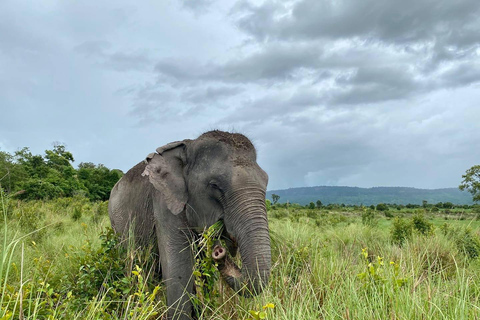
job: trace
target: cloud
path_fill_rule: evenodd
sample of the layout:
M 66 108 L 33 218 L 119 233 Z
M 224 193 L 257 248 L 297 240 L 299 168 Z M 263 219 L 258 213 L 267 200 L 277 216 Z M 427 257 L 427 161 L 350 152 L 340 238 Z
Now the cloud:
M 373 0 L 362 1 L 344 0 L 334 2 L 323 0 L 302 0 L 294 2 L 272 1 L 266 1 L 260 5 L 254 5 L 249 2 L 244 2 L 236 7 L 237 13 L 240 17 L 237 21 L 238 26 L 258 39 L 263 40 L 277 39 L 284 40 L 313 39 L 334 39 L 365 38 L 370 40 L 396 44 L 401 43 L 405 44 L 438 39 L 463 47 L 474 45 L 478 42 L 479 23 L 477 18 L 480 10 L 475 0 L 447 1 L 438 1 L 430 0 L 418 1 L 410 0 L 402 2 L 388 0 L 381 3 Z
M 94 41 L 87 41 L 74 47 L 74 50 L 80 54 L 95 61 L 100 65 L 118 71 L 123 72 L 145 70 L 151 69 L 152 65 L 152 61 L 146 53 L 130 52 L 123 52 L 119 51 L 111 52 L 112 45 L 109 41 L 96 40 Z
M 213 0 L 170 2 L 106 1 L 99 6 L 84 2 L 33 5 L 29 3 L 5 2 L 0 13 L 0 133 L 2 148 L 30 147 L 39 154 L 55 140 L 66 141 L 79 161 L 91 161 L 126 170 L 160 145 L 176 140 L 197 137 L 202 131 L 218 128 L 243 132 L 253 139 L 258 149 L 260 165 L 270 174 L 270 189 L 309 185 L 338 184 L 363 186 L 396 185 L 423 187 L 455 186 L 466 169 L 477 163 L 480 156 L 479 134 L 480 25 L 478 0 L 439 1 L 427 0 L 400 2 L 396 1 L 310 0 L 218 2 Z
M 273 45 L 260 48 L 260 49 L 243 57 L 232 58 L 224 63 L 218 63 L 210 62 L 204 63 L 189 59 L 177 59 L 171 58 L 162 60 L 157 63 L 155 69 L 161 76 L 168 77 L 181 83 L 184 82 L 189 83 L 203 81 L 234 83 L 257 83 L 263 81 L 280 81 L 293 79 L 296 71 L 300 69 L 308 69 L 317 68 L 320 64 L 319 58 L 321 54 L 321 50 L 315 45 L 300 46 L 296 47 L 277 45 Z
M 226 86 L 218 87 L 209 86 L 209 87 L 198 89 L 199 88 L 192 89 L 188 89 L 182 96 L 182 100 L 195 104 L 203 104 L 214 103 L 225 98 L 229 98 L 237 95 L 243 92 L 244 89 L 240 87 L 230 87 Z
M 214 2 L 214 0 L 180 0 L 181 5 L 186 9 L 198 15 L 200 14 L 204 14 L 207 12 Z

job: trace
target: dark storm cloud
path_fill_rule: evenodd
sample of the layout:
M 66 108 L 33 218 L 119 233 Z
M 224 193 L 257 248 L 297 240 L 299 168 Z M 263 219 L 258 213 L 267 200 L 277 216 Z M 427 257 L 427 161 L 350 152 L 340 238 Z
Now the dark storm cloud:
M 452 88 L 480 81 L 475 65 L 480 53 L 480 7 L 475 0 L 449 1 L 409 1 L 405 2 L 391 1 L 330 1 L 303 0 L 295 2 L 267 1 L 259 5 L 244 1 L 236 5 L 232 11 L 239 27 L 259 41 L 262 61 L 269 61 L 281 69 L 275 71 L 285 80 L 291 79 L 296 70 L 307 67 L 312 69 L 322 81 L 330 75 L 338 85 L 332 88 L 327 99 L 333 104 L 360 104 L 409 98 L 415 95 L 444 88 Z M 299 59 L 290 56 L 290 61 L 302 62 L 283 66 L 269 49 L 275 46 L 289 48 Z M 301 55 L 302 50 L 294 51 L 300 46 L 309 46 L 322 42 L 323 50 L 312 51 L 311 55 Z M 245 58 L 243 63 L 237 61 L 235 65 L 246 67 L 257 62 L 253 55 Z M 257 71 L 266 67 L 258 61 Z M 438 81 L 434 80 L 433 76 L 439 76 Z
M 389 0 L 380 2 L 373 0 L 362 1 L 346 0 L 337 1 L 315 0 L 303 0 L 294 2 L 274 1 L 267 1 L 260 5 L 256 6 L 246 1 L 236 7 L 237 11 L 241 16 L 238 20 L 239 27 L 261 40 L 277 39 L 284 40 L 313 39 L 323 38 L 332 39 L 364 38 L 374 41 L 382 41 L 396 44 L 400 43 L 404 44 L 421 41 L 434 41 L 438 38 L 462 48 L 478 44 L 480 25 L 477 18 L 480 12 L 477 0 L 444 1 L 432 0 L 418 1 L 414 0 L 400 1 Z

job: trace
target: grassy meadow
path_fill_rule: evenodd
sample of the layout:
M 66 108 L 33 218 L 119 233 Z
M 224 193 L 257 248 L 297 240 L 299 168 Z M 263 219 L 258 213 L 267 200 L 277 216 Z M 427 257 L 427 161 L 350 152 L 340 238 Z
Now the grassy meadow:
M 236 295 L 219 280 L 213 265 L 198 257 L 196 276 L 197 294 L 194 298 L 201 319 L 480 319 L 480 216 L 471 209 L 440 210 L 434 213 L 421 208 L 396 210 L 391 209 L 389 215 L 368 208 L 358 207 L 310 209 L 277 205 L 268 209 L 272 243 L 272 270 L 270 284 L 262 294 L 252 299 L 246 299 Z M 149 251 L 141 252 L 118 245 L 118 240 L 110 230 L 106 202 L 92 202 L 84 198 L 66 198 L 47 201 L 20 201 L 1 196 L 1 212 L 0 319 L 162 319 L 166 311 L 164 289 L 156 279 L 157 274 Z

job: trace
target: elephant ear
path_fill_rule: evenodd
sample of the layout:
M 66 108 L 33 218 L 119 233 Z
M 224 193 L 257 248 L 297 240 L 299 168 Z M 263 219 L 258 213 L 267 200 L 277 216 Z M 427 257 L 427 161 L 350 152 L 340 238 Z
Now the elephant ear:
M 145 161 L 147 164 L 141 176 L 148 176 L 150 183 L 161 193 L 163 198 L 166 203 L 168 209 L 175 215 L 183 211 L 188 199 L 185 179 L 183 173 L 183 169 L 186 163 L 186 153 L 185 149 L 187 140 L 182 141 L 173 142 L 156 149 L 157 153 L 152 153 L 147 156 Z

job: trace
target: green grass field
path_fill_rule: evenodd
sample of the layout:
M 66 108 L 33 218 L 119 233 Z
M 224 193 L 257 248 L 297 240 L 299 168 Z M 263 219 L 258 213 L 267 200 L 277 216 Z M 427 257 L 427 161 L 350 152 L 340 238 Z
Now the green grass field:
M 212 282 L 219 275 L 213 272 L 207 282 L 196 279 L 198 284 L 196 301 L 201 319 L 480 319 L 480 223 L 473 212 L 438 212 L 434 215 L 421 209 L 410 211 L 392 211 L 393 215 L 401 218 L 387 218 L 382 214 L 364 209 L 354 210 L 350 208 L 335 210 L 277 208 L 269 211 L 273 255 L 271 281 L 264 293 L 252 299 L 246 299 L 236 295 L 219 280 Z M 108 230 L 109 224 L 106 202 L 93 203 L 81 198 L 46 201 L 21 202 L 2 197 L 0 238 L 2 239 L 0 275 L 1 284 L 0 319 L 156 319 L 165 314 L 164 289 L 157 280 L 149 253 L 120 249 L 115 238 Z M 210 291 L 205 288 L 214 283 Z

